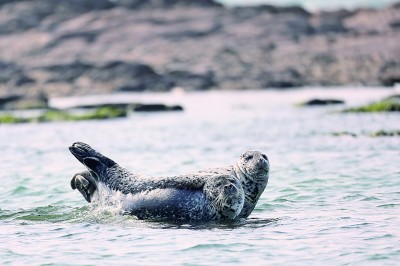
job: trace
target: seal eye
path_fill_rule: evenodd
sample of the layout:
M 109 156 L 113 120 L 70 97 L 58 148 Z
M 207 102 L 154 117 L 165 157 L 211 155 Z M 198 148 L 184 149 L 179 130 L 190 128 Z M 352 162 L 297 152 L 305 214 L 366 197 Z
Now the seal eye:
M 268 159 L 266 155 L 264 154 L 262 154 L 262 157 L 266 160 L 268 161 Z
M 253 159 L 253 155 L 248 155 L 244 158 L 247 162 L 248 161 L 252 159 Z

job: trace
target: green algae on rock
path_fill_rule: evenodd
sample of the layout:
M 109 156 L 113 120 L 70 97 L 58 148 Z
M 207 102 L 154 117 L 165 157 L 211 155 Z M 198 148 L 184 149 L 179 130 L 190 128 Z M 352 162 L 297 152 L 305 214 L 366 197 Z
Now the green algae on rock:
M 374 137 L 400 137 L 400 130 L 377 130 L 379 131 L 367 132 L 363 132 L 359 134 L 358 134 L 351 132 L 346 131 L 338 132 L 332 132 L 331 135 L 337 137 L 357 137 L 361 136 Z
M 343 112 L 400 112 L 400 102 L 397 98 L 393 98 L 389 97 L 379 101 L 375 102 L 362 106 L 349 108 L 344 110 Z
M 387 131 L 383 130 L 379 130 L 379 131 L 372 132 L 368 134 L 371 137 L 389 137 L 400 136 L 400 130 Z
M 26 123 L 29 122 L 47 122 L 70 121 L 97 120 L 125 117 L 127 116 L 127 109 L 110 106 L 103 106 L 105 107 L 98 108 L 92 111 L 86 112 L 82 114 L 75 114 L 71 112 L 67 111 L 59 110 L 55 109 L 46 111 L 42 114 L 38 116 L 30 118 L 26 118 L 15 116 L 11 114 L 7 113 L 0 116 L 0 123 L 3 124 Z

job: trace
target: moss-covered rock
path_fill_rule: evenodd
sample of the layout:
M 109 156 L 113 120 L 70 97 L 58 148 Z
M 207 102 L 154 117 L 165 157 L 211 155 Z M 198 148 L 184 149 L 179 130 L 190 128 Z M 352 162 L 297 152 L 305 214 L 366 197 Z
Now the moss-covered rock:
M 351 132 L 343 131 L 341 132 L 334 132 L 330 134 L 333 136 L 340 137 L 344 136 L 357 137 L 357 134 Z
M 25 118 L 17 117 L 7 113 L 5 114 L 0 115 L 0 124 L 13 124 L 20 123 L 29 122 L 29 120 Z
M 400 136 L 400 130 L 388 131 L 383 130 L 379 130 L 379 131 L 369 133 L 368 135 L 372 137 L 385 137 Z
M 36 117 L 28 118 L 23 118 L 19 117 L 9 114 L 4 114 L 0 116 L 0 123 L 5 124 L 21 123 L 32 122 L 46 122 L 69 121 L 96 120 L 97 119 L 109 119 L 123 117 L 127 117 L 127 109 L 110 106 L 106 106 L 90 111 L 86 112 L 82 114 L 77 114 L 70 111 L 56 110 L 47 110 L 42 114 Z
M 354 133 L 346 131 L 339 132 L 335 132 L 331 133 L 332 136 L 339 137 L 356 137 L 360 136 L 375 137 L 400 137 L 400 130 L 393 130 L 389 131 L 383 130 L 377 130 L 379 131 L 367 132 L 363 132 L 359 134 Z
M 47 111 L 43 114 L 32 121 L 44 122 L 63 121 L 73 121 L 92 120 L 109 119 L 121 117 L 127 117 L 127 112 L 126 108 L 121 108 L 115 107 L 106 106 L 81 114 L 74 114 L 66 111 L 58 110 L 51 110 Z
M 343 111 L 346 112 L 400 112 L 400 101 L 396 98 L 387 98 L 380 101 L 374 102 L 363 106 L 350 108 Z

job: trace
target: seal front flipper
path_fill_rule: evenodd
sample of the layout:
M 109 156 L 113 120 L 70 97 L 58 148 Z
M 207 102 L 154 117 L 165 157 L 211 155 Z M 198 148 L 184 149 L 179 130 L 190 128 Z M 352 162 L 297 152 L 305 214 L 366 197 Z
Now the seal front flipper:
M 71 188 L 75 190 L 76 188 L 82 194 L 86 201 L 90 203 L 93 196 L 93 195 L 97 189 L 96 180 L 94 177 L 93 173 L 89 171 L 86 171 L 75 174 L 71 180 Z

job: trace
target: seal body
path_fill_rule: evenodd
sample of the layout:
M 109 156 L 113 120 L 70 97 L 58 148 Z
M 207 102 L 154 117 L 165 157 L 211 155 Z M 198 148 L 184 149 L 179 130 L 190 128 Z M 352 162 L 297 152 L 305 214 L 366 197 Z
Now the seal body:
M 73 155 L 89 169 L 74 176 L 71 181 L 71 188 L 79 190 L 87 201 L 91 202 L 95 195 L 101 189 L 114 193 L 119 193 L 123 210 L 143 219 L 153 218 L 158 219 L 181 220 L 231 220 L 237 218 L 244 206 L 244 192 L 240 182 L 236 177 L 225 174 L 215 174 L 207 177 L 200 182 L 190 182 L 195 177 L 185 178 L 152 178 L 137 174 L 127 170 L 84 143 L 75 143 L 69 148 Z
M 70 187 L 78 189 L 87 201 L 91 202 L 93 196 L 102 184 L 112 191 L 116 191 L 124 195 L 123 206 L 126 211 L 140 218 L 157 218 L 203 220 L 228 220 L 248 217 L 254 208 L 268 181 L 269 163 L 265 155 L 258 152 L 248 152 L 242 155 L 236 164 L 229 167 L 210 169 L 183 175 L 167 177 L 148 177 L 128 170 L 120 166 L 112 160 L 101 154 L 85 143 L 76 142 L 70 148 L 71 153 L 89 169 L 73 176 Z

